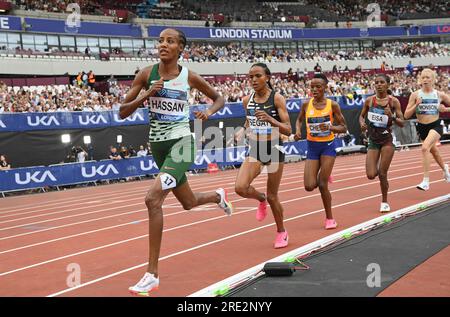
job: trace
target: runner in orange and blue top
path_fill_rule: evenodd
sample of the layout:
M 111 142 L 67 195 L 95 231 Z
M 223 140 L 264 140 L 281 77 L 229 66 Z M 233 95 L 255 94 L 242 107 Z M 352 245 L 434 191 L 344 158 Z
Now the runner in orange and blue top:
M 304 120 L 306 121 L 307 141 L 307 157 L 304 172 L 304 186 L 307 191 L 312 191 L 317 187 L 319 187 L 326 214 L 325 229 L 333 229 L 337 227 L 337 224 L 333 217 L 331 209 L 331 195 L 328 188 L 328 181 L 332 171 L 336 155 L 334 140 L 335 138 L 334 133 L 345 133 L 347 130 L 346 123 L 339 106 L 335 101 L 325 98 L 325 92 L 328 82 L 327 77 L 323 74 L 316 74 L 310 83 L 310 87 L 313 97 L 307 102 L 303 103 L 301 110 L 296 123 L 296 132 L 294 139 L 301 140 L 301 128 Z
M 375 78 L 376 95 L 370 97 L 365 100 L 359 119 L 362 132 L 368 130 L 368 151 L 366 157 L 366 174 L 369 179 L 373 179 L 378 175 L 382 194 L 382 202 L 380 206 L 380 212 L 389 212 L 390 208 L 387 199 L 389 185 L 387 177 L 387 173 L 389 168 L 395 151 L 395 147 L 391 130 L 392 124 L 395 123 L 402 128 L 404 125 L 400 102 L 397 98 L 393 97 L 388 94 L 389 82 L 389 77 L 384 74 L 378 74 Z M 367 117 L 368 124 L 364 121 Z

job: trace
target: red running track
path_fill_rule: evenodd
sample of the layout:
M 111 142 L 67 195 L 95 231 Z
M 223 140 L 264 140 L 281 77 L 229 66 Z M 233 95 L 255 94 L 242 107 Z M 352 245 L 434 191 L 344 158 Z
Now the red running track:
M 148 222 L 144 199 L 146 191 L 152 181 L 141 181 L 103 186 L 74 189 L 65 191 L 12 197 L 0 199 L 0 296 L 129 296 L 128 287 L 136 283 L 145 272 L 148 249 Z M 289 247 L 282 249 L 273 249 L 276 228 L 271 214 L 262 223 L 255 220 L 256 201 L 241 198 L 233 192 L 236 174 L 234 170 L 211 175 L 204 174 L 188 177 L 192 188 L 197 191 L 208 191 L 225 186 L 235 207 L 234 216 L 228 217 L 213 204 L 186 212 L 171 194 L 164 204 L 164 231 L 160 262 L 160 288 L 152 296 L 186 296 L 237 273 L 328 235 L 379 216 L 378 210 L 381 198 L 378 180 L 368 180 L 365 175 L 365 155 L 337 157 L 333 172 L 334 182 L 330 187 L 333 199 L 333 211 L 339 225 L 336 230 L 326 231 L 323 227 L 325 217 L 319 191 L 306 192 L 303 187 L 304 162 L 286 164 L 279 195 L 284 207 L 286 225 L 290 238 Z M 389 200 L 393 211 L 433 198 L 448 194 L 450 185 L 444 182 L 442 172 L 435 163 L 431 169 L 431 188 L 427 193 L 414 188 L 422 179 L 420 149 L 408 151 L 396 153 L 389 172 L 390 188 Z M 80 266 L 81 284 L 73 288 L 73 264 Z M 262 173 L 253 184 L 260 190 L 265 188 L 267 176 Z M 450 145 L 439 148 L 446 162 L 450 161 Z

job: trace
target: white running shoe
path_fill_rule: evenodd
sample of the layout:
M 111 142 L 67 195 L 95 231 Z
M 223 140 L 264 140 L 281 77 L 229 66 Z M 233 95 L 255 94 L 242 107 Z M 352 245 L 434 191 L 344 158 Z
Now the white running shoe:
M 156 278 L 152 273 L 146 272 L 143 278 L 135 285 L 131 287 L 129 287 L 129 291 L 134 295 L 149 296 L 149 292 L 153 290 L 157 290 L 159 287 L 159 278 Z
M 220 208 L 224 209 L 224 212 L 229 216 L 231 216 L 233 212 L 233 208 L 232 204 L 228 199 L 226 190 L 222 188 L 220 188 L 216 190 L 216 193 L 220 195 L 221 199 L 219 203 L 218 204 Z
M 450 165 L 446 164 L 444 166 L 444 178 L 448 184 L 449 182 L 450 184 L 450 175 L 449 166 Z
M 392 211 L 390 209 L 390 205 L 387 203 L 382 202 L 380 206 L 380 212 L 383 213 Z
M 418 185 L 416 187 L 419 189 L 425 191 L 429 190 L 429 182 L 423 181 Z

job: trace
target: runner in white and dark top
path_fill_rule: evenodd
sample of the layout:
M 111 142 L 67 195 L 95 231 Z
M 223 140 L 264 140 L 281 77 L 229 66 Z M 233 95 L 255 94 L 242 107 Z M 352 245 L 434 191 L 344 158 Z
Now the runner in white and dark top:
M 250 95 L 246 110 L 246 118 L 248 123 L 248 127 L 253 136 L 250 140 L 250 149 L 248 155 L 259 161 L 264 165 L 268 165 L 271 162 L 284 162 L 284 152 L 279 150 L 282 148 L 282 140 L 276 137 L 272 138 L 272 126 L 270 122 L 265 120 L 260 120 L 256 115 L 256 111 L 263 111 L 274 120 L 281 122 L 278 110 L 275 106 L 275 91 L 271 90 L 269 97 L 264 102 L 255 102 L 255 91 Z
M 265 63 L 257 63 L 250 68 L 249 75 L 254 91 L 250 96 L 244 97 L 243 103 L 246 113 L 246 124 L 249 140 L 249 153 L 240 168 L 236 181 L 235 189 L 237 194 L 243 197 L 260 201 L 256 216 L 257 220 L 262 221 L 267 215 L 267 202 L 269 203 L 277 226 L 277 234 L 274 244 L 275 248 L 287 247 L 288 241 L 288 234 L 284 226 L 283 217 L 283 209 L 278 197 L 278 191 L 282 176 L 284 164 L 284 156 L 281 139 L 281 135 L 289 136 L 291 132 L 291 127 L 285 99 L 280 94 L 276 93 L 270 83 L 270 71 Z M 260 173 L 264 165 L 267 166 L 268 173 L 267 188 L 267 194 L 258 191 L 250 184 Z
M 445 93 L 434 89 L 436 78 L 435 72 L 431 69 L 425 68 L 419 75 L 419 81 L 421 85 L 421 89 L 411 94 L 408 105 L 405 111 L 405 119 L 410 119 L 415 113 L 418 121 L 417 128 L 422 144 L 423 181 L 416 188 L 427 191 L 429 188 L 429 171 L 431 162 L 431 154 L 435 160 L 443 171 L 446 182 L 450 183 L 450 174 L 448 164 L 444 164 L 443 160 L 436 145 L 443 133 L 439 118 L 439 112 L 450 112 L 450 108 L 446 108 L 444 104 L 450 105 L 450 97 Z

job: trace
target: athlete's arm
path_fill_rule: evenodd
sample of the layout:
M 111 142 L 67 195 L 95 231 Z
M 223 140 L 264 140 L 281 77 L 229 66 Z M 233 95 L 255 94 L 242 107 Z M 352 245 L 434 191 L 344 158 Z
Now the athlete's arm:
M 278 112 L 281 122 L 280 122 L 276 120 L 271 117 L 270 116 L 271 120 L 270 122 L 272 126 L 278 127 L 280 133 L 287 136 L 290 136 L 292 132 L 292 127 L 291 127 L 289 115 L 286 106 L 286 102 L 285 98 L 278 93 L 275 93 L 274 99 L 275 101 L 275 107 L 277 108 Z
M 364 103 L 361 113 L 359 117 L 359 121 L 360 127 L 363 132 L 367 130 L 367 126 L 365 122 L 365 119 L 367 114 L 369 110 L 370 99 L 368 98 L 367 98 Z
M 395 113 L 395 116 L 393 120 L 397 126 L 404 127 L 404 119 L 403 114 L 401 110 L 401 106 L 399 101 L 397 98 L 393 97 L 393 105 Z
M 249 123 L 247 118 L 247 116 L 244 124 L 244 128 L 243 126 L 236 134 L 236 137 L 238 141 L 240 141 L 244 135 L 249 126 Z M 243 105 L 244 111 L 246 114 L 246 110 L 249 99 L 249 96 L 245 96 L 243 99 Z
M 132 114 L 144 101 L 150 97 L 155 95 L 163 86 L 163 78 L 162 78 L 151 86 L 151 87 L 137 98 L 141 90 L 146 87 L 146 83 L 148 75 L 148 68 L 145 68 L 138 73 L 133 81 L 132 86 L 126 95 L 124 102 L 120 107 L 119 111 L 119 115 L 122 120 Z
M 303 122 L 304 118 L 305 120 L 306 108 L 309 102 L 304 102 L 302 105 L 301 109 L 296 121 L 296 132 L 294 136 L 294 140 L 297 141 L 301 139 L 301 129 Z
M 416 109 L 416 108 L 421 101 L 420 98 L 417 98 L 417 92 L 414 92 L 410 95 L 408 104 L 406 109 L 404 113 L 404 118 L 407 119 L 411 118 L 414 113 Z
M 345 118 L 343 116 L 339 106 L 335 101 L 332 101 L 332 109 L 333 113 L 334 123 L 336 123 L 339 125 L 333 125 L 330 127 L 330 131 L 336 133 L 346 133 L 347 129 Z
M 442 103 L 441 104 L 439 108 L 439 112 L 450 112 L 450 107 L 447 107 L 443 104 L 450 105 L 450 96 L 444 92 L 439 92 L 439 96 Z
M 195 88 L 204 94 L 208 97 L 213 100 L 212 106 L 208 108 L 205 112 L 195 112 L 196 118 L 203 120 L 207 120 L 209 116 L 213 115 L 215 113 L 219 110 L 224 106 L 224 98 L 204 79 L 196 73 L 192 71 L 189 71 L 188 80 L 190 88 Z

